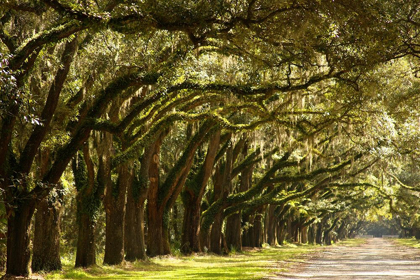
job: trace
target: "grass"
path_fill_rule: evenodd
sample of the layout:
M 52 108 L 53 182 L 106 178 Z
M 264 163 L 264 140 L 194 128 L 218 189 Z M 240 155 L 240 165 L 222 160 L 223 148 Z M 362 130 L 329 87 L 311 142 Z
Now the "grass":
M 112 266 L 102 265 L 87 269 L 73 268 L 73 263 L 68 260 L 64 262 L 63 271 L 58 271 L 53 273 L 42 275 L 47 279 L 159 279 L 260 279 L 285 270 L 292 265 L 304 261 L 308 253 L 315 250 L 321 246 L 307 245 L 299 245 L 289 244 L 284 246 L 272 248 L 268 247 L 260 250 L 255 249 L 237 253 L 227 256 L 205 255 L 183 256 L 177 257 L 169 256 L 153 258 L 147 261 L 139 261 L 132 263 L 128 262 L 117 266 Z
M 144 280 L 157 279 L 204 279 L 208 280 L 215 279 L 259 279 L 273 276 L 277 273 L 286 271 L 292 266 L 305 261 L 308 257 L 310 253 L 325 248 L 317 245 L 305 245 L 285 244 L 287 245 L 276 247 L 266 247 L 262 249 L 254 249 L 241 252 L 237 252 L 228 256 L 219 256 L 210 254 L 204 255 L 182 256 L 168 256 L 152 258 L 147 261 L 128 262 L 121 265 L 115 266 L 100 265 L 89 269 L 73 268 L 73 260 L 69 259 L 63 260 L 63 270 L 52 273 L 41 275 L 48 279 L 140 279 Z M 358 246 L 366 240 L 358 239 L 351 239 L 339 243 L 340 246 Z
M 415 239 L 413 236 L 412 238 L 408 238 L 394 239 L 395 242 L 400 245 L 416 248 L 420 248 L 420 241 Z

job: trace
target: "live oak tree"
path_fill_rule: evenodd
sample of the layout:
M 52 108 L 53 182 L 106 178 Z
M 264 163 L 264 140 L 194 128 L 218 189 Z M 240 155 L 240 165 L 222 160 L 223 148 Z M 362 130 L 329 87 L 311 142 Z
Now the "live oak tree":
M 37 204 L 60 186 L 60 178 L 73 159 L 77 172 L 82 171 L 83 162 L 89 163 L 87 155 L 74 157 L 80 152 L 95 130 L 112 134 L 113 158 L 105 163 L 107 172 L 97 177 L 108 181 L 105 202 L 110 217 L 118 213 L 112 212 L 113 200 L 117 201 L 121 222 L 117 228 L 115 250 L 109 249 L 105 262 L 117 263 L 123 260 L 125 190 L 137 200 L 129 205 L 138 205 L 136 214 L 140 222 L 150 175 L 147 169 L 150 148 L 159 144 L 158 138 L 177 122 L 202 122 L 196 134 L 200 141 L 182 147 L 191 147 L 174 166 L 163 183 L 159 213 L 169 210 L 184 186 L 198 146 L 214 141 L 210 134 L 220 124 L 223 133 L 255 129 L 265 123 L 280 127 L 280 136 L 297 139 L 293 145 L 281 143 L 282 152 L 264 178 L 263 182 L 229 195 L 216 200 L 206 213 L 207 217 L 222 202 L 227 204 L 218 208 L 219 220 L 215 236 L 219 236 L 223 219 L 249 203 L 259 206 L 284 202 L 296 196 L 304 196 L 328 183 L 317 175 L 337 172 L 359 156 L 354 148 L 338 153 L 333 165 L 327 165 L 311 151 L 327 134 L 345 128 L 357 142 L 363 131 L 362 125 L 350 131 L 350 125 L 362 124 L 364 115 L 355 113 L 374 96 L 373 91 L 358 91 L 367 71 L 373 70 L 376 65 L 408 54 L 416 56 L 418 52 L 416 32 L 419 23 L 416 2 L 374 1 L 269 1 L 133 1 L 127 3 L 115 0 L 89 1 L 46 0 L 38 1 L 11 0 L 0 3 L 1 41 L 1 83 L 0 182 L 8 220 L 7 274 L 28 276 L 30 225 Z M 228 185 L 233 162 L 232 147 L 223 152 L 222 159 L 214 168 Z M 294 164 L 292 152 L 301 157 L 306 148 L 305 167 L 300 175 L 295 168 L 290 170 L 294 176 L 275 176 L 282 164 Z M 295 192 L 294 180 L 305 181 L 317 176 L 318 184 Z M 38 172 L 36 164 L 37 154 L 49 153 L 45 170 Z M 364 141 L 359 147 L 370 148 L 379 146 L 372 142 L 385 136 L 379 132 L 377 136 Z M 282 183 L 291 188 L 281 197 L 276 197 L 283 186 L 275 186 L 270 190 L 264 180 L 273 184 Z M 129 164 L 136 161 L 143 161 L 139 171 Z M 355 90 L 334 90 L 346 84 Z M 132 190 L 134 184 L 141 187 L 140 195 Z M 243 177 L 250 177 L 249 170 L 243 170 Z M 245 112 L 248 118 L 234 119 Z M 387 120 L 386 115 L 371 120 Z M 204 228 L 209 229 L 209 222 L 204 222 Z M 363 166 L 369 166 L 370 160 L 366 160 Z M 201 185 L 197 195 L 203 195 Z

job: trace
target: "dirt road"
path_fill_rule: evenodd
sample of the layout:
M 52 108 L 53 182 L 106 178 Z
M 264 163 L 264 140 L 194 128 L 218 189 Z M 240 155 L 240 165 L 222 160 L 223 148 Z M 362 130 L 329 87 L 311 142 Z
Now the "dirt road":
M 412 248 L 402 247 L 395 244 L 392 240 L 379 238 L 368 239 L 366 243 L 358 247 L 331 247 L 322 252 L 320 256 L 311 259 L 293 272 L 282 274 L 269 280 L 320 279 L 338 279 L 342 280 L 353 279 L 379 279 L 383 280 L 408 279 L 420 280 L 420 250 Z

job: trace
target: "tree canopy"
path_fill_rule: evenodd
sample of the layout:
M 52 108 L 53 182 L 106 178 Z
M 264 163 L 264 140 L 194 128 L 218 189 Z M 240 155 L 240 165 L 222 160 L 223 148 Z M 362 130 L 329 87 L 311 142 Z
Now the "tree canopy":
M 370 222 L 385 218 L 393 221 L 401 234 L 420 236 L 418 215 L 419 105 L 418 65 L 420 13 L 417 1 L 344 0 L 326 1 L 292 0 L 283 1 L 251 0 L 152 1 L 146 0 L 5 0 L 0 5 L 0 187 L 3 197 L 1 212 L 7 224 L 7 274 L 27 276 L 32 253 L 32 271 L 61 268 L 59 252 L 60 240 L 67 239 L 77 248 L 76 266 L 86 267 L 96 264 L 96 251 L 105 251 L 104 263 L 113 264 L 171 253 L 175 245 L 183 253 L 207 251 L 222 253 L 234 248 L 281 243 L 285 241 L 328 243 L 354 235 Z M 31 222 L 35 215 L 33 253 L 30 248 Z M 45 252 L 53 252 L 45 259 Z

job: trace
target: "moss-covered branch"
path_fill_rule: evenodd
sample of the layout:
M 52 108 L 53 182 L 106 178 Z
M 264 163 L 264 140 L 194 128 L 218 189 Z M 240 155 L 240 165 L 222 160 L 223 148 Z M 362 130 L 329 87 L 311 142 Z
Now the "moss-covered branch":
M 19 47 L 15 51 L 13 57 L 10 61 L 10 67 L 12 70 L 16 70 L 20 68 L 26 59 L 39 47 L 49 43 L 55 43 L 62 39 L 67 38 L 76 33 L 87 28 L 91 27 L 88 23 L 84 23 L 74 20 L 56 26 L 50 29 L 42 31 L 26 41 Z

